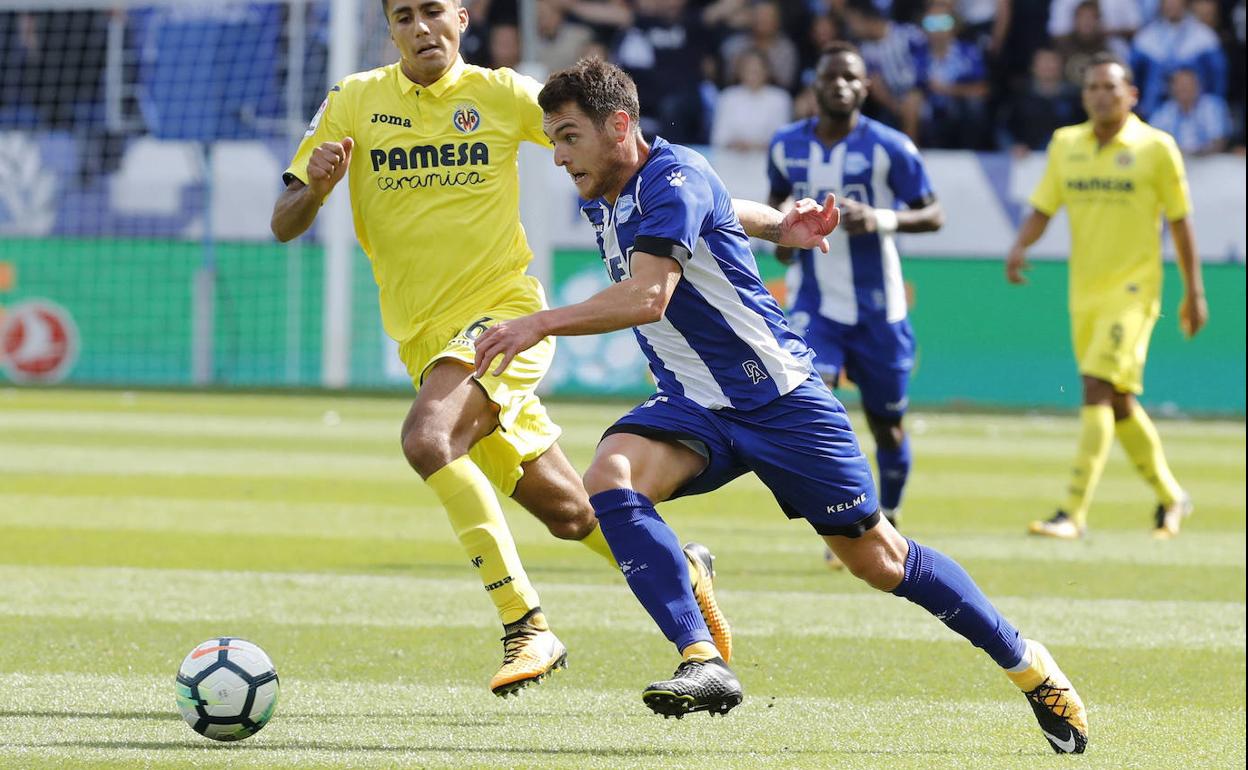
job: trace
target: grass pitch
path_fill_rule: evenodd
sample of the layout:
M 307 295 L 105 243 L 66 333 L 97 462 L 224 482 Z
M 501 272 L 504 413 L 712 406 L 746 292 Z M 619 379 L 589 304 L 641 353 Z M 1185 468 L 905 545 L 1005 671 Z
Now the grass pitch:
M 916 461 L 902 521 L 905 532 L 958 558 L 1025 634 L 1046 641 L 1090 707 L 1091 744 L 1084 757 L 1053 756 L 1021 696 L 988 659 L 918 608 L 824 569 L 820 543 L 804 523 L 786 521 L 759 482 L 744 478 L 718 493 L 661 508 L 682 538 L 702 540 L 718 555 L 720 601 L 734 626 L 745 703 L 724 719 L 660 720 L 640 704 L 641 687 L 670 673 L 677 660 L 618 575 L 584 548 L 554 539 L 515 505 L 506 506 L 523 557 L 555 629 L 570 649 L 570 669 L 515 699 L 499 700 L 485 686 L 501 656 L 494 614 L 432 495 L 403 462 L 396 437 L 408 401 L 309 397 L 5 390 L 0 399 L 0 767 L 848 767 L 852 768 L 1243 767 L 1245 759 L 1245 430 L 1242 422 L 1164 422 L 1159 426 L 1176 473 L 1196 500 L 1198 512 L 1175 542 L 1151 541 L 1151 494 L 1116 450 L 1096 498 L 1090 538 L 1075 544 L 1025 537 L 1027 520 L 1050 513 L 1075 443 L 1076 422 L 1048 417 L 913 414 Z M 282 697 L 271 725 L 242 744 L 215 744 L 191 732 L 174 708 L 173 677 L 181 658 L 201 640 L 224 634 L 246 637 L 267 649 L 282 676 Z M 601 431 L 627 406 L 552 404 L 572 461 L 583 469 Z

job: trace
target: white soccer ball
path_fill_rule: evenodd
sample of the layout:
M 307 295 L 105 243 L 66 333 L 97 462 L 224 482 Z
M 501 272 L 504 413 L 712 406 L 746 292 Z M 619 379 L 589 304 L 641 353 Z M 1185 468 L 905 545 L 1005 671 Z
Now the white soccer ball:
M 222 741 L 242 740 L 259 731 L 271 718 L 277 703 L 279 688 L 279 679 L 273 663 L 264 651 L 253 643 L 233 637 L 221 637 L 208 640 L 196 646 L 181 663 L 176 681 L 176 698 L 178 707 L 185 721 L 197 732 L 211 739 Z

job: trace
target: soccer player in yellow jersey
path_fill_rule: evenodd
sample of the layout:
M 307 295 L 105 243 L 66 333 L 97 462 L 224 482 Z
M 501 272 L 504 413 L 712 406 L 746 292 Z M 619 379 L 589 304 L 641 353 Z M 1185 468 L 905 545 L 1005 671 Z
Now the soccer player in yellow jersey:
M 578 540 L 615 565 L 580 479 L 556 443 L 559 431 L 534 393 L 554 354 L 550 338 L 526 352 L 501 376 L 473 377 L 474 339 L 491 325 L 544 308 L 543 288 L 524 272 L 532 257 L 519 219 L 518 146 L 524 140 L 548 146 L 536 97 L 541 85 L 508 69 L 488 69 L 464 64 L 458 47 L 469 16 L 458 0 L 382 0 L 391 36 L 402 57 L 398 63 L 346 77 L 329 91 L 284 177 L 288 186 L 275 205 L 271 227 L 280 240 L 287 241 L 308 230 L 328 193 L 348 174 L 356 236 L 370 260 L 378 287 L 384 328 L 395 341 L 418 393 L 401 430 L 403 454 L 436 494 L 504 623 L 504 662 L 489 686 L 499 696 L 513 693 L 565 664 L 566 649 L 550 630 L 491 485 L 531 511 L 556 537 Z M 739 203 L 741 218 L 749 234 L 808 248 L 820 244 L 826 231 L 820 205 L 806 201 L 788 216 L 761 204 Z M 726 656 L 730 654 L 731 634 L 714 600 L 710 553 L 692 543 L 685 550 L 700 607 Z
M 1025 250 L 1041 237 L 1051 217 L 1064 205 L 1071 221 L 1072 247 L 1069 262 L 1069 298 L 1074 349 L 1083 383 L 1080 440 L 1066 500 L 1051 519 L 1031 522 L 1031 533 L 1074 540 L 1084 534 L 1090 501 L 1105 464 L 1115 433 L 1130 459 L 1158 496 L 1154 535 L 1162 540 L 1178 534 L 1182 518 L 1191 513 L 1192 503 L 1168 468 L 1156 429 L 1138 402 L 1149 339 L 1159 314 L 1162 278 L 1161 215 L 1168 221 L 1186 290 L 1178 310 L 1181 329 L 1189 338 L 1203 327 L 1209 314 L 1190 219 L 1190 203 L 1182 160 L 1172 136 L 1145 124 L 1131 112 L 1139 97 L 1128 68 L 1109 54 L 1094 57 L 1084 76 L 1083 103 L 1090 121 L 1056 131 L 1049 146 L 1046 172 L 1031 198 L 1033 210 L 1021 227 L 1006 263 L 1009 282 L 1024 284 Z

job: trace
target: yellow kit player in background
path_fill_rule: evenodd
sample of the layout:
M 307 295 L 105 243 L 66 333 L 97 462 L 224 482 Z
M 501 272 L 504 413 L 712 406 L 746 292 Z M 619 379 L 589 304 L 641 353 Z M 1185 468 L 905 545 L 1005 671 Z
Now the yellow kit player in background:
M 547 146 L 537 97 L 541 84 L 507 69 L 488 69 L 464 64 L 458 47 L 469 16 L 458 0 L 381 0 L 392 39 L 402 56 L 398 63 L 347 77 L 331 89 L 284 176 L 287 187 L 275 205 L 271 229 L 284 242 L 308 230 L 327 195 L 348 174 L 356 237 L 372 263 L 385 331 L 399 343 L 399 352 L 418 392 L 401 430 L 402 449 L 410 465 L 425 479 L 446 509 L 455 532 L 494 603 L 504 627 L 504 661 L 489 687 L 502 697 L 538 681 L 566 661 L 566 648 L 549 629 L 491 485 L 533 513 L 556 537 L 580 541 L 616 567 L 580 479 L 556 443 L 559 433 L 534 392 L 554 356 L 554 340 L 546 339 L 512 363 L 503 376 L 473 376 L 475 337 L 495 323 L 544 309 L 543 287 L 524 272 L 532 257 L 519 218 L 518 147 L 523 140 Z M 748 233 L 806 248 L 822 243 L 820 205 L 805 201 L 787 216 L 763 205 L 740 201 L 737 210 Z M 710 553 L 692 543 L 685 550 L 699 604 L 726 660 L 731 652 L 731 633 L 714 599 Z
M 1138 402 L 1149 340 L 1159 314 L 1162 279 L 1161 215 L 1167 218 L 1186 292 L 1179 308 L 1179 323 L 1186 336 L 1195 335 L 1207 322 L 1208 312 L 1190 218 L 1190 203 L 1182 159 L 1172 136 L 1146 125 L 1131 112 L 1139 98 L 1128 68 L 1108 54 L 1094 57 L 1085 74 L 1082 98 L 1089 122 L 1057 130 L 1050 143 L 1045 174 L 1031 198 L 1033 210 L 1023 224 L 1007 259 L 1007 278 L 1011 283 L 1024 284 L 1025 250 L 1041 237 L 1050 219 L 1063 204 L 1068 210 L 1072 235 L 1069 269 L 1069 298 L 1074 349 L 1083 384 L 1080 440 L 1066 500 L 1052 518 L 1031 523 L 1031 533 L 1069 539 L 1084 535 L 1089 504 L 1116 434 L 1127 455 L 1157 495 L 1154 536 L 1167 539 L 1178 534 L 1182 518 L 1191 513 L 1192 503 L 1167 466 L 1157 431 Z

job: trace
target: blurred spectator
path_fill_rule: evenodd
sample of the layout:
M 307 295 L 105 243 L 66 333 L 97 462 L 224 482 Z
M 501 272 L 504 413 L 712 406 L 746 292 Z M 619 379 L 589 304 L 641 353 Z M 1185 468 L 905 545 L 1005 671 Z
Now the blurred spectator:
M 1009 23 L 1004 43 L 993 67 L 994 89 L 1003 94 L 1011 89 L 1014 85 L 1025 81 L 1028 76 L 1035 50 L 1050 45 L 1050 39 L 1047 33 L 1050 6 L 1047 0 L 1017 0 L 1010 5 Z
M 779 4 L 773 0 L 760 0 L 751 6 L 749 27 L 747 31 L 731 36 L 722 46 L 721 55 L 726 68 L 730 70 L 740 53 L 751 48 L 760 51 L 767 57 L 773 81 L 785 89 L 793 89 L 797 83 L 799 60 L 797 46 L 782 32 L 782 19 Z
M 42 125 L 51 128 L 64 129 L 100 121 L 99 108 L 108 35 L 109 11 L 44 11 L 11 13 L 11 41 L 3 41 L 14 46 L 12 53 L 4 53 L 4 60 L 15 59 L 16 68 L 5 72 L 5 81 L 17 82 L 21 100 L 34 106 Z
M 1170 83 L 1170 98 L 1149 119 L 1150 124 L 1173 135 L 1182 152 L 1195 155 L 1211 154 L 1225 150 L 1231 130 L 1229 115 L 1225 101 L 1219 96 L 1202 92 L 1201 85 L 1196 73 L 1189 69 L 1178 69 L 1172 73 Z
M 1139 0 L 1098 0 L 1102 24 L 1107 35 L 1129 41 L 1144 22 Z M 1070 34 L 1073 30 L 1075 9 L 1083 0 L 1052 0 L 1048 25 L 1049 36 L 1055 38 Z
M 711 137 L 713 147 L 741 151 L 766 150 L 776 130 L 791 121 L 792 99 L 787 91 L 771 83 L 768 57 L 763 52 L 753 49 L 746 49 L 739 54 L 735 62 L 736 84 L 724 89 L 717 100 Z
M 918 64 L 927 58 L 927 43 L 923 32 L 913 25 L 890 22 L 871 2 L 857 0 L 847 8 L 846 18 L 851 34 L 856 38 L 871 79 L 869 109 L 873 116 L 901 130 L 917 142 L 920 134 L 920 119 L 923 109 L 922 83 L 924 78 Z
M 1056 50 L 1064 61 L 1066 80 L 1078 90 L 1082 89 L 1084 71 L 1092 57 L 1107 50 L 1125 62 L 1130 60 L 1131 52 L 1129 46 L 1119 38 L 1111 38 L 1106 34 L 1101 21 L 1101 12 L 1097 0 L 1082 0 L 1074 11 L 1074 23 L 1070 33 L 1056 40 Z
M 513 24 L 490 24 L 488 38 L 488 56 L 489 66 L 494 68 L 505 67 L 517 70 L 522 59 L 521 41 L 519 28 Z
M 1186 0 L 1162 0 L 1159 18 L 1140 31 L 1134 43 L 1131 62 L 1140 92 L 1139 113 L 1146 115 L 1152 114 L 1164 100 L 1170 75 L 1177 69 L 1186 68 L 1194 70 L 1208 92 L 1221 96 L 1226 93 L 1227 62 L 1215 33 L 1188 12 Z
M 1031 77 L 1025 88 L 1017 90 L 1011 95 L 1006 123 L 1009 145 L 1017 156 L 1033 150 L 1044 150 L 1056 128 L 1077 123 L 1084 119 L 1080 101 L 1080 90 L 1064 79 L 1061 56 L 1051 49 L 1039 49 L 1034 53 Z
M 467 62 L 484 66 L 489 66 L 489 31 L 494 0 L 461 0 L 462 5 L 469 13 L 469 24 L 467 30 L 461 36 L 460 54 Z M 398 50 L 391 48 L 387 52 L 391 56 L 381 61 L 364 63 L 375 66 L 394 61 Z M 502 21 L 506 10 L 501 8 L 495 11 L 498 21 Z M 386 40 L 389 41 L 388 24 L 386 30 Z M 511 21 L 515 23 L 514 15 Z
M 1245 149 L 1245 104 L 1245 23 L 1246 17 L 1244 0 L 1240 0 L 1234 6 L 1231 13 L 1231 27 L 1233 34 L 1234 45 L 1231 49 L 1232 59 L 1235 65 L 1231 73 L 1236 76 L 1233 88 L 1230 92 L 1234 124 L 1234 131 L 1231 141 L 1232 149 L 1243 156 Z
M 566 6 L 580 19 L 617 28 L 613 60 L 630 74 L 637 85 L 641 106 L 641 128 L 646 135 L 660 134 L 670 141 L 680 143 L 705 143 L 709 133 L 708 121 L 701 104 L 702 60 L 710 37 L 698 9 L 689 7 L 687 0 L 636 0 L 636 9 L 612 1 L 596 2 L 578 0 Z
M 813 82 L 819 53 L 831 42 L 845 38 L 842 33 L 841 26 L 836 17 L 829 15 L 817 15 L 812 18 L 803 49 L 811 52 L 810 57 L 804 57 L 802 71 L 799 77 L 799 82 L 803 85 Z
M 925 142 L 929 146 L 954 149 L 986 149 L 988 141 L 987 99 L 989 91 L 985 63 L 978 47 L 956 37 L 957 21 L 953 14 L 952 0 L 930 0 L 927 13 L 921 21 L 927 39 L 928 58 L 925 63 L 928 117 L 923 130 Z
M 566 19 L 563 6 L 560 0 L 537 0 L 538 48 L 535 56 L 548 73 L 564 69 L 572 65 L 584 55 L 593 38 L 593 34 L 589 26 Z
M 819 109 L 817 98 L 812 85 L 805 85 L 793 99 L 792 118 L 795 121 L 804 120 L 818 115 Z
M 1004 46 L 1011 21 L 1013 0 L 957 0 L 954 11 L 962 23 L 961 32 L 963 38 L 976 44 L 991 59 L 996 58 L 1001 52 Z
M 111 10 L 73 10 L 5 13 L 0 16 L 0 63 L 5 66 L 5 77 L 0 84 L 0 112 L 10 112 L 9 119 L 28 127 L 32 121 L 46 129 L 72 131 L 78 141 L 79 179 L 88 183 L 100 174 L 115 170 L 120 161 L 123 139 L 106 128 L 102 90 Z

